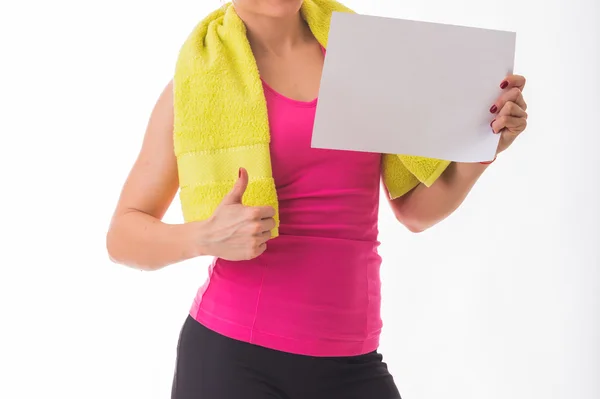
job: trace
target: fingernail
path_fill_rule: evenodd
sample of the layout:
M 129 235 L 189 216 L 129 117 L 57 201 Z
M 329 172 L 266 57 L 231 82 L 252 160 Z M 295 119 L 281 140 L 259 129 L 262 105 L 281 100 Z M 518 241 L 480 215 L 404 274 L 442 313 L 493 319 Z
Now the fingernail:
M 508 85 L 508 81 L 504 80 L 506 81 L 504 81 L 500 84 L 500 88 L 503 89 L 505 89 Z
M 240 168 L 239 167 L 238 174 L 238 178 L 240 178 L 242 173 L 242 169 Z
M 490 113 L 496 113 L 498 109 L 496 105 L 493 105 L 490 109 Z
M 493 122 L 490 123 L 490 127 L 491 127 L 493 132 L 495 133 L 495 132 L 493 128 L 493 123 L 497 120 L 495 119 L 491 121 Z

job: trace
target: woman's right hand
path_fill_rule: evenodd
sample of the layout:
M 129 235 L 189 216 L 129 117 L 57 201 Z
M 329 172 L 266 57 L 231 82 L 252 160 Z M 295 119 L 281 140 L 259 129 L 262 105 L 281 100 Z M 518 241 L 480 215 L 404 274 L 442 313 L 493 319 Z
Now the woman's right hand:
M 275 213 L 274 207 L 251 207 L 242 205 L 242 199 L 248 184 L 248 172 L 241 167 L 239 177 L 233 188 L 224 198 L 211 217 L 200 227 L 202 236 L 199 240 L 205 254 L 231 261 L 249 260 L 258 257 L 266 250 L 266 243 L 271 237 L 271 230 L 277 225 L 274 219 Z

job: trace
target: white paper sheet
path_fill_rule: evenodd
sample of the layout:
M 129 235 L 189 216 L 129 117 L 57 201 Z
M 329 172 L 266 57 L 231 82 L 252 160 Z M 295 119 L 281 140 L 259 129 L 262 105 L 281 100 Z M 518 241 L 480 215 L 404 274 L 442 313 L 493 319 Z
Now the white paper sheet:
M 332 19 L 311 147 L 329 149 L 414 155 L 460 162 L 478 162 L 493 159 L 500 136 L 492 133 L 490 124 L 495 116 L 488 111 L 501 92 L 499 86 L 503 78 L 513 72 L 516 33 L 510 32 L 335 12 Z

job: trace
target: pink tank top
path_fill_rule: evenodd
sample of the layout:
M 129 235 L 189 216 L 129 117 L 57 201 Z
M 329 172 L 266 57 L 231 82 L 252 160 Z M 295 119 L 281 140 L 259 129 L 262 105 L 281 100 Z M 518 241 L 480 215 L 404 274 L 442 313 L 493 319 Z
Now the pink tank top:
M 254 260 L 237 262 L 215 259 L 210 267 L 208 279 L 198 292 L 191 309 L 191 316 L 208 328 L 228 337 L 285 352 L 315 356 L 353 356 L 377 350 L 382 324 L 380 317 L 380 257 L 376 251 L 379 245 L 377 228 L 380 183 L 380 154 L 311 149 L 311 137 L 317 101 L 301 102 L 284 97 L 263 82 L 270 122 L 272 167 L 280 205 L 280 236 L 269 241 L 266 252 Z

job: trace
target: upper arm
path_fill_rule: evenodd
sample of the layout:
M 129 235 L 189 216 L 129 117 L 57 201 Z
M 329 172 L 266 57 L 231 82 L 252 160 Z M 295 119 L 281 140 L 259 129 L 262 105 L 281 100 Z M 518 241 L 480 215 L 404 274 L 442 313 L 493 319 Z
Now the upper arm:
M 178 179 L 177 164 L 173 144 L 173 84 L 171 80 L 164 89 L 153 108 L 144 137 L 141 149 L 122 189 L 115 213 L 118 216 L 133 210 L 146 213 L 159 219 L 163 217 L 177 192 L 179 184 Z

